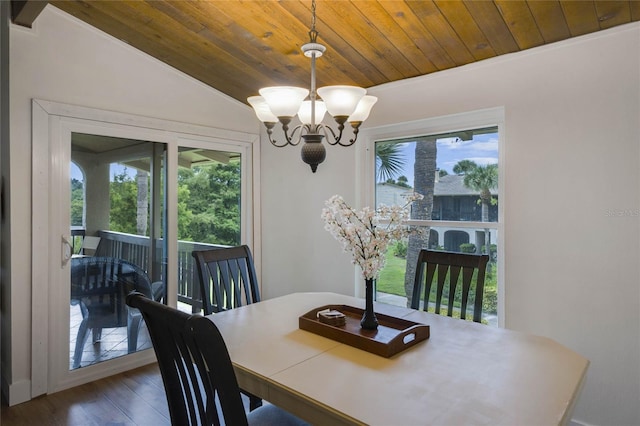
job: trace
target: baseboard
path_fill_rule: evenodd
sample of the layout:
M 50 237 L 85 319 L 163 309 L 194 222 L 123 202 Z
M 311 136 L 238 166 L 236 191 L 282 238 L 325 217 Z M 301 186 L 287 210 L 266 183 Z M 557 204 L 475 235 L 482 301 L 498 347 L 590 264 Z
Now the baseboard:
M 2 389 L 2 396 L 5 402 L 10 406 L 16 405 L 31 400 L 31 380 L 26 380 L 11 384 L 7 383 L 3 376 L 1 385 Z

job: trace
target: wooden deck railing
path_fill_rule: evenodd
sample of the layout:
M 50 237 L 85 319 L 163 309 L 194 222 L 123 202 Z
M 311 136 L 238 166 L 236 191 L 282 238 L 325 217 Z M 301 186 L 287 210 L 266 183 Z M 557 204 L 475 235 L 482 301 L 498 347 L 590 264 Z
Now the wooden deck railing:
M 161 281 L 164 274 L 166 261 L 162 247 L 163 241 L 157 239 L 155 252 L 157 256 L 151 261 L 149 237 L 135 235 L 109 231 L 98 231 L 101 240 L 95 255 L 113 257 L 123 259 L 138 265 L 148 273 L 151 281 Z M 201 250 L 213 248 L 222 248 L 226 246 L 184 241 L 178 241 L 178 301 L 192 305 L 192 312 L 199 312 L 202 307 L 199 279 L 194 259 L 190 253 L 194 250 Z

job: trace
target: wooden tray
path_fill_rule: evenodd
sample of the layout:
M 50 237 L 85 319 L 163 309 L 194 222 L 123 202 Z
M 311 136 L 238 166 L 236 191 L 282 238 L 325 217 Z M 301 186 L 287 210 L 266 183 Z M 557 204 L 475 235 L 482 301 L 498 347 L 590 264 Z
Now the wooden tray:
M 377 330 L 365 330 L 361 328 L 360 323 L 364 310 L 359 308 L 343 305 L 326 305 L 314 309 L 299 317 L 299 328 L 340 342 L 384 357 L 388 358 L 428 338 L 430 334 L 430 327 L 426 325 L 386 315 L 376 313 L 379 325 Z M 346 317 L 346 324 L 342 326 L 334 326 L 320 322 L 318 318 L 318 312 L 328 309 L 341 311 Z

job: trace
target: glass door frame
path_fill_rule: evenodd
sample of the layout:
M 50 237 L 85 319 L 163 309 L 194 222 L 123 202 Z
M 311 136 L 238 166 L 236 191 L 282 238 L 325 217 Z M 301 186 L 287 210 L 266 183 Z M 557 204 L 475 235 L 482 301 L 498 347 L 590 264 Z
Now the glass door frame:
M 32 208 L 32 251 L 31 255 L 32 287 L 32 358 L 31 397 L 58 391 L 147 364 L 155 360 L 154 351 L 148 350 L 76 370 L 69 371 L 69 309 L 62 309 L 69 304 L 69 258 L 68 245 L 70 233 L 69 203 L 64 200 L 70 200 L 69 176 L 71 132 L 94 134 L 163 143 L 167 144 L 167 194 L 166 198 L 168 213 L 166 240 L 177 241 L 177 166 L 179 146 L 205 147 L 209 149 L 232 150 L 241 152 L 243 176 L 242 192 L 243 208 L 243 243 L 259 246 L 259 210 L 259 203 L 254 199 L 259 181 L 259 135 L 212 128 L 33 99 Z M 167 248 L 167 263 L 168 302 L 169 306 L 176 306 L 177 244 L 168 243 Z

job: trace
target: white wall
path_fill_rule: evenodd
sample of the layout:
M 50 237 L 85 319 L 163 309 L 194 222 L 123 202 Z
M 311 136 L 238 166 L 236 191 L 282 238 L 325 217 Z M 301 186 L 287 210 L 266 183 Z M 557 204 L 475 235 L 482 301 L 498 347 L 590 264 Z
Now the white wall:
M 556 339 L 591 360 L 587 381 L 573 417 L 577 420 L 592 425 L 640 425 L 640 231 L 639 226 L 640 112 L 640 25 L 635 23 L 607 31 L 431 75 L 381 86 L 369 90 L 380 99 L 366 124 L 367 128 L 500 106 L 504 106 L 506 134 L 502 170 L 505 175 L 503 206 L 505 214 L 505 280 L 506 326 Z M 323 228 L 320 213 L 324 200 L 338 192 L 350 202 L 358 201 L 355 148 L 328 147 L 328 158 L 313 175 L 299 159 L 299 148 L 276 149 L 263 141 L 262 156 L 263 256 L 263 283 L 268 297 L 295 291 L 326 290 L 350 294 L 354 292 L 353 268 L 332 237 Z
M 10 386 L 12 403 L 30 394 L 31 342 L 31 185 L 31 99 L 35 98 L 182 122 L 251 133 L 255 133 L 259 127 L 254 115 L 248 107 L 116 40 L 48 5 L 36 21 L 33 31 L 13 25 L 10 30 L 11 116 L 11 135 L 10 170 L 2 169 L 11 186 L 11 196 L 7 206 L 10 210 L 10 220 L 2 223 L 3 246 L 10 241 L 10 247 L 2 247 L 3 253 L 10 252 L 10 263 L 5 264 L 3 273 L 4 285 L 10 300 L 3 300 L 3 314 L 11 319 L 2 323 L 3 352 L 2 367 L 4 392 Z

